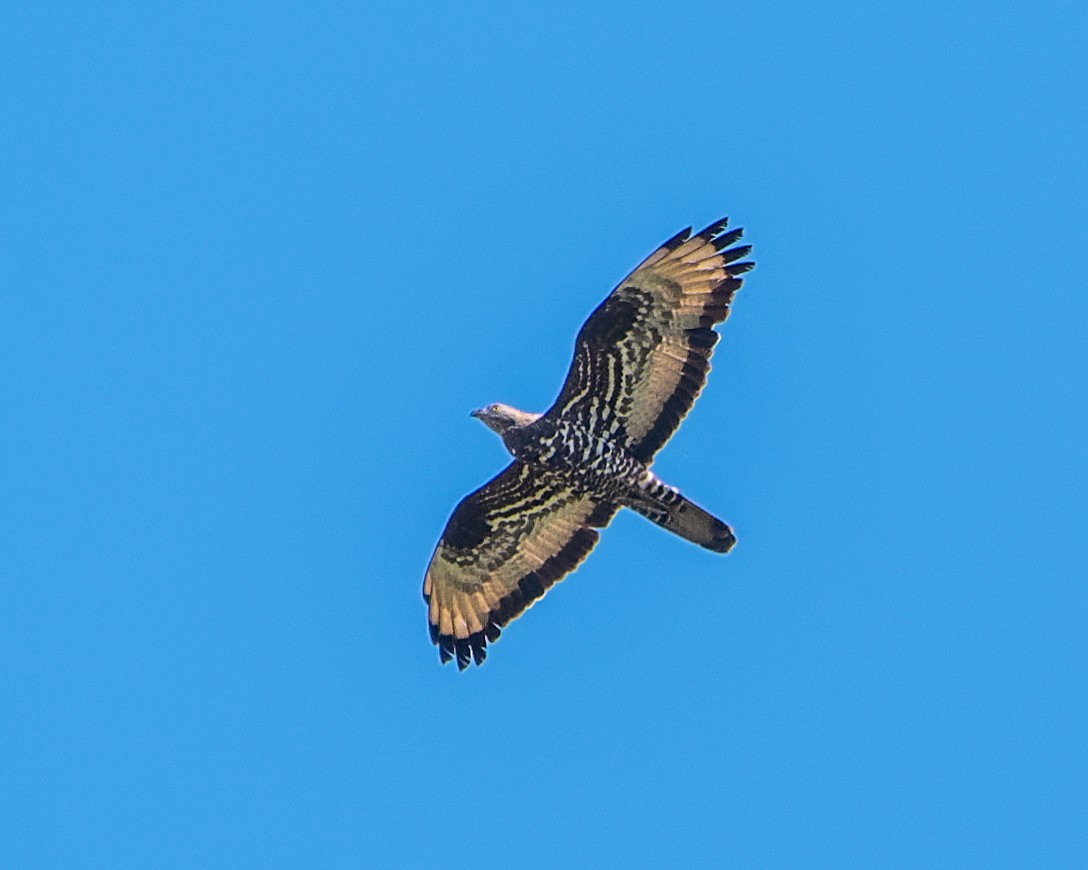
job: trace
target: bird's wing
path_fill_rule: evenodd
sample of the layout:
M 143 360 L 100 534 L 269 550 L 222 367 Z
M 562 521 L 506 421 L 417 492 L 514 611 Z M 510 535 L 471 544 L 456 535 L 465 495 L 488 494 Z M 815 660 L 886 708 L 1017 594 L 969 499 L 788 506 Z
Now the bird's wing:
M 480 665 L 486 656 L 486 644 L 498 638 L 501 627 L 519 615 L 585 558 L 600 537 L 595 529 L 607 525 L 617 508 L 573 491 L 564 482 L 540 469 L 514 461 L 503 472 L 461 501 L 452 514 L 433 555 L 424 579 L 423 596 L 428 605 L 429 632 L 443 663 L 455 657 L 461 670 L 473 659 Z
M 741 278 L 755 264 L 744 260 L 751 246 L 730 247 L 742 236 L 742 229 L 724 232 L 728 222 L 724 218 L 691 237 L 690 227 L 666 242 L 624 279 L 591 315 L 578 334 L 573 361 L 558 399 L 547 414 L 576 420 L 591 430 L 619 438 L 635 457 L 648 464 L 674 432 L 705 384 L 712 352 L 719 337 L 712 327 L 726 318 Z

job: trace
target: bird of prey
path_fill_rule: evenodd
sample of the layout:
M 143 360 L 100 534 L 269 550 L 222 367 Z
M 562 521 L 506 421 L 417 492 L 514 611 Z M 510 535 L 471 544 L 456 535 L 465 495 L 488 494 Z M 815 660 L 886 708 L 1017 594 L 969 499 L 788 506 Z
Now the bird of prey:
M 712 351 L 720 336 L 712 328 L 726 318 L 743 273 L 751 269 L 750 246 L 735 246 L 743 230 L 726 231 L 726 218 L 691 236 L 690 226 L 664 243 L 623 280 L 588 318 L 577 336 L 573 360 L 557 400 L 541 415 L 494 403 L 471 413 L 499 435 L 514 459 L 501 473 L 459 503 L 447 523 L 426 572 L 423 587 L 431 638 L 443 663 L 455 658 L 460 669 L 484 662 L 488 643 L 497 640 L 503 628 L 582 562 L 620 506 L 630 508 L 665 529 L 717 553 L 727 553 L 736 541 L 730 527 L 658 479 L 650 469 L 655 455 L 672 435 L 706 383 Z

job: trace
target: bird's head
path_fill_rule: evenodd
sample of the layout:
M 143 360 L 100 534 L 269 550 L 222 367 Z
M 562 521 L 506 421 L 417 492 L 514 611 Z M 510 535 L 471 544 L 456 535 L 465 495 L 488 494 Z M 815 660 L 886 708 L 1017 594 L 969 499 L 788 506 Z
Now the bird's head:
M 502 436 L 511 427 L 524 426 L 538 419 L 541 415 L 525 412 L 501 403 L 494 403 L 482 408 L 474 410 L 469 414 L 480 420 L 490 429 Z

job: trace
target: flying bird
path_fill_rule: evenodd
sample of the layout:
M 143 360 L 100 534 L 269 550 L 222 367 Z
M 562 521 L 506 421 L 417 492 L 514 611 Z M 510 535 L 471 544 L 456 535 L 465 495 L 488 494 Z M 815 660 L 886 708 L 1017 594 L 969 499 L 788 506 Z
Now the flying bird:
M 750 246 L 735 246 L 743 230 L 726 231 L 727 219 L 719 220 L 692 236 L 690 226 L 664 243 L 623 280 L 588 318 L 577 336 L 573 360 L 557 400 L 543 415 L 495 403 L 471 413 L 498 434 L 514 459 L 501 473 L 459 503 L 447 523 L 426 572 L 423 587 L 431 638 L 443 663 L 456 659 L 459 669 L 485 661 L 488 643 L 497 640 L 503 628 L 582 562 L 598 540 L 599 532 L 621 507 L 628 507 L 665 529 L 717 553 L 729 552 L 736 540 L 730 527 L 657 478 L 650 469 L 655 455 L 670 438 L 706 383 L 712 351 L 719 338 L 712 326 L 725 320 L 743 273 L 751 269 Z

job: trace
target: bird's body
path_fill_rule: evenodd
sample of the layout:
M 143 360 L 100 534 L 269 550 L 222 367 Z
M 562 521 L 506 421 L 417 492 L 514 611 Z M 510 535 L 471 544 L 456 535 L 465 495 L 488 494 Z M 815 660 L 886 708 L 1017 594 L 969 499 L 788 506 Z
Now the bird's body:
M 585 323 L 577 339 L 574 360 L 558 399 L 548 411 L 537 415 L 496 403 L 472 413 L 499 435 L 514 459 L 505 471 L 458 504 L 439 542 L 423 583 L 431 632 L 443 662 L 456 658 L 460 668 L 484 661 L 487 642 L 496 640 L 501 629 L 580 562 L 598 540 L 597 528 L 605 526 L 620 506 L 632 509 L 664 528 L 716 552 L 726 552 L 736 543 L 731 528 L 659 480 L 650 469 L 655 452 L 667 441 L 703 387 L 717 335 L 711 327 L 726 318 L 732 298 L 751 262 L 735 262 L 749 253 L 749 246 L 725 249 L 740 237 L 739 229 L 723 235 L 724 219 L 689 239 L 690 228 L 666 242 L 612 292 Z
M 515 458 L 527 463 L 533 463 L 564 476 L 572 487 L 580 487 L 601 497 L 616 499 L 637 481 L 648 469 L 612 438 L 592 431 L 574 421 L 542 417 L 536 421 L 515 429 L 504 437 L 504 442 Z
M 680 512 L 690 511 L 694 506 L 674 488 L 661 482 L 646 464 L 637 459 L 616 440 L 614 431 L 598 434 L 573 421 L 526 414 L 534 419 L 521 425 L 513 424 L 502 433 L 503 441 L 516 460 L 554 475 L 574 492 L 587 495 L 598 501 L 629 507 L 662 526 L 710 549 L 725 553 L 735 541 L 724 522 L 693 530 L 694 537 L 684 534 L 688 526 L 675 524 Z

